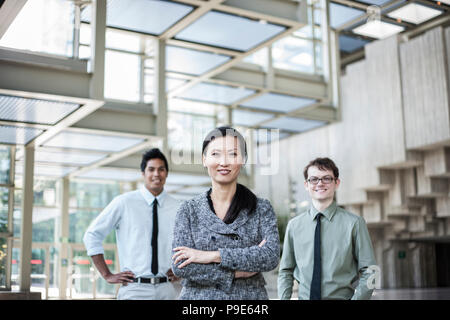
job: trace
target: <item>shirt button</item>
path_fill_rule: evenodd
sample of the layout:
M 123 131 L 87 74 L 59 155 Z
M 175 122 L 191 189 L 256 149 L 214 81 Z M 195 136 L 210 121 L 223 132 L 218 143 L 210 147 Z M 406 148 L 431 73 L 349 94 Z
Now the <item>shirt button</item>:
M 211 236 L 211 240 L 214 241 L 216 240 L 216 237 L 215 236 Z

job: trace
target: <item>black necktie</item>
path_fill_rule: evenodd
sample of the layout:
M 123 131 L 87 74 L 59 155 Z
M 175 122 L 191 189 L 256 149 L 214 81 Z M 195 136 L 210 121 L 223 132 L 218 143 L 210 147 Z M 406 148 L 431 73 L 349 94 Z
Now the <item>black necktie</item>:
M 153 223 L 152 238 L 151 242 L 152 250 L 152 258 L 151 269 L 153 274 L 156 275 L 158 272 L 158 245 L 157 241 L 158 233 L 158 222 L 157 209 L 157 205 L 158 203 L 156 197 L 153 203 Z
M 311 283 L 310 294 L 310 300 L 321 300 L 321 245 L 320 241 L 321 227 L 321 218 L 322 214 L 318 213 L 316 217 L 317 222 L 316 223 L 315 233 L 314 238 L 314 261 L 313 274 Z

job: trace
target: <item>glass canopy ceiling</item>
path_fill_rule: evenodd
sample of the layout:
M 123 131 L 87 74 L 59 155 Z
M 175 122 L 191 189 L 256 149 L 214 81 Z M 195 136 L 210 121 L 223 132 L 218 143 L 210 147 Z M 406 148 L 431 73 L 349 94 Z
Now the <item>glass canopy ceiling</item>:
M 160 35 L 165 31 L 192 11 L 195 7 L 175 2 L 151 0 L 107 0 L 107 26 L 155 35 Z M 82 13 L 82 21 L 89 22 L 91 15 L 91 9 L 89 5 Z
M 290 26 L 278 19 L 262 18 L 240 9 L 226 10 L 228 3 L 214 4 L 208 1 L 107 0 L 107 24 L 106 45 L 117 54 L 129 51 L 139 54 L 141 44 L 136 36 L 132 46 L 124 46 L 120 35 L 111 31 L 126 30 L 145 35 L 160 36 L 169 32 L 166 49 L 167 92 L 181 88 L 173 98 L 191 102 L 199 102 L 238 107 L 232 110 L 231 118 L 234 124 L 249 127 L 264 123 L 267 127 L 276 125 L 287 132 L 301 132 L 310 126 L 326 124 L 320 121 L 313 124 L 308 120 L 293 117 L 290 113 L 321 102 L 320 100 L 293 94 L 288 96 L 271 89 L 261 95 L 260 89 L 243 84 L 235 85 L 231 81 L 221 83 L 205 78 L 191 86 L 184 87 L 190 81 L 217 69 L 242 54 L 248 52 L 285 32 Z M 448 12 L 448 1 L 436 1 L 348 0 L 334 0 L 329 2 L 331 27 L 339 31 L 339 46 L 343 56 L 362 50 L 365 44 L 428 22 Z M 4 143 L 27 143 L 46 131 L 38 125 L 52 125 L 78 109 L 80 105 L 69 103 L 26 101 L 0 94 L 0 119 L 10 121 L 0 126 Z M 68 142 L 81 149 L 90 150 L 89 139 L 77 138 L 73 134 L 61 133 L 46 142 L 46 146 L 61 147 Z M 146 51 L 145 62 L 135 57 L 136 66 L 142 63 L 147 67 L 143 73 L 146 103 L 150 103 L 153 88 L 152 55 Z M 314 15 L 314 26 L 308 25 L 310 32 L 306 34 L 299 29 L 292 32 L 302 40 L 294 39 L 297 47 L 306 40 L 320 41 L 315 32 L 320 29 L 321 15 L 318 10 Z M 311 48 L 305 45 L 299 51 L 306 57 L 303 61 L 312 61 L 321 56 L 321 47 Z M 105 144 L 94 144 L 97 151 L 99 145 L 109 148 L 115 147 L 118 152 L 140 141 L 112 140 L 112 147 Z M 367 10 L 371 6 L 379 6 L 382 21 L 375 24 L 368 20 Z M 90 22 L 92 10 L 89 4 L 81 12 L 81 21 Z M 209 6 L 203 14 L 195 15 L 198 9 L 202 9 L 206 2 Z M 35 126 L 15 126 L 14 121 L 37 125 Z M 89 32 L 82 28 L 84 38 Z M 287 113 L 287 117 L 276 117 Z

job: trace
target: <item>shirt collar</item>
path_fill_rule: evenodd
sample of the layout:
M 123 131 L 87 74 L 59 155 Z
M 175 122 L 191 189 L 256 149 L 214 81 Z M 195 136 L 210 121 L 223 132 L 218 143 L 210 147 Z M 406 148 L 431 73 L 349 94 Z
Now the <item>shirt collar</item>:
M 153 205 L 154 199 L 156 198 L 158 202 L 159 207 L 162 207 L 166 198 L 167 194 L 164 189 L 158 196 L 155 197 L 145 186 L 140 187 L 140 191 L 145 200 L 148 204 L 149 205 Z
M 335 213 L 337 208 L 337 204 L 336 201 L 333 201 L 326 209 L 321 212 L 330 222 Z M 313 221 L 316 217 L 316 216 L 319 212 L 314 206 L 312 203 L 310 207 L 309 213 Z

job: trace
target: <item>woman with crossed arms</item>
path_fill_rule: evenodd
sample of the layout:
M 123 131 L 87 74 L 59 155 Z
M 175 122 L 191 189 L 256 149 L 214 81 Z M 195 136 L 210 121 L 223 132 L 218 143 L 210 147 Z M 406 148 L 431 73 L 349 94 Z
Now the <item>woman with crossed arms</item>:
M 183 278 L 180 299 L 214 299 L 251 300 L 268 299 L 264 278 L 261 273 L 275 269 L 279 261 L 280 247 L 276 216 L 269 201 L 257 197 L 246 187 L 237 183 L 238 175 L 247 158 L 247 150 L 245 140 L 239 132 L 230 127 L 219 127 L 210 132 L 203 142 L 202 161 L 211 178 L 212 188 L 190 200 L 184 202 L 179 209 L 176 218 L 173 237 L 173 247 L 174 251 L 172 269 L 176 276 Z

